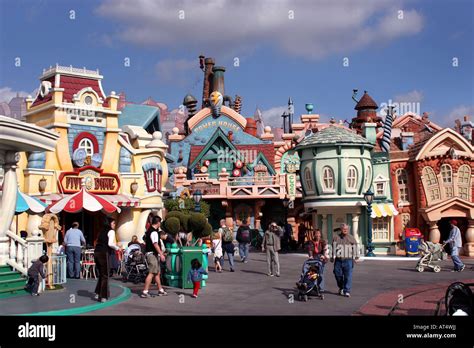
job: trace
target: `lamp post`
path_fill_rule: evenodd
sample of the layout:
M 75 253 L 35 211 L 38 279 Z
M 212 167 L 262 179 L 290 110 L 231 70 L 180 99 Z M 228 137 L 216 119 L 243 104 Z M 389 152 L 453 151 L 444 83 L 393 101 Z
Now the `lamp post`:
M 287 128 L 286 123 L 287 123 L 286 119 L 290 116 L 289 115 L 286 111 L 280 116 L 283 118 L 283 130 L 286 135 L 287 131 Z
M 193 194 L 193 198 L 195 203 L 195 209 L 194 207 L 195 212 L 201 212 L 201 209 L 200 202 L 202 198 L 202 192 L 200 190 L 196 190 Z
M 374 194 L 371 190 L 370 187 L 366 193 L 364 193 L 364 198 L 367 204 L 368 224 L 368 231 L 367 236 L 368 234 L 367 252 L 366 256 L 370 257 L 374 257 L 376 255 L 373 253 L 372 234 L 372 217 L 371 219 L 372 208 L 371 206 L 373 202 Z
M 289 202 L 290 202 L 288 198 L 284 198 L 283 200 L 284 212 L 284 224 L 283 229 L 284 235 L 283 233 L 285 244 L 283 247 L 287 252 L 289 249 L 289 245 L 290 237 L 287 233 L 287 228 L 288 210 Z

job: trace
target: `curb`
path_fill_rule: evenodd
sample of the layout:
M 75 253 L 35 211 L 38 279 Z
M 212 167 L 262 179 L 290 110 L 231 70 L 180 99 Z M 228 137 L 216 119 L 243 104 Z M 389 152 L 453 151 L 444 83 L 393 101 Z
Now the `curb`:
M 65 316 L 82 314 L 102 309 L 118 304 L 127 300 L 131 297 L 131 291 L 129 288 L 116 284 L 111 284 L 109 285 L 122 288 L 122 292 L 120 295 L 113 299 L 104 303 L 97 303 L 81 307 L 77 307 L 68 309 L 64 309 L 42 312 L 22 314 L 12 314 L 15 316 Z

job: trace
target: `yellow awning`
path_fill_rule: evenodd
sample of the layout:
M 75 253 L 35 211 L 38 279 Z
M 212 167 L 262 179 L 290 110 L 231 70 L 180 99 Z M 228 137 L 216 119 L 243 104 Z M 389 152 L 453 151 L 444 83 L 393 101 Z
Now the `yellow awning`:
M 389 216 L 394 216 L 398 215 L 398 212 L 392 203 L 382 203 L 376 204 L 378 203 L 373 203 L 372 206 L 372 212 L 371 217 L 374 218 L 379 218 Z

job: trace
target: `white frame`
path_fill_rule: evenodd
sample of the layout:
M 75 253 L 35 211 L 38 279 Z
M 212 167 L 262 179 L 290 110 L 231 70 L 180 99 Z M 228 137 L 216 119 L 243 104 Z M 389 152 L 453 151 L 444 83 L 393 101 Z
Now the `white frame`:
M 334 170 L 329 166 L 327 165 L 323 167 L 323 173 L 321 181 L 322 186 L 323 190 L 323 193 L 331 193 L 335 192 L 335 181 Z M 331 181 L 332 183 L 332 187 L 328 187 L 326 184 L 326 181 Z M 326 177 L 327 172 L 331 176 Z
M 314 187 L 313 178 L 310 167 L 308 166 L 306 166 L 303 172 L 305 188 L 308 193 L 313 193 L 314 191 Z M 309 173 L 309 177 L 308 175 Z
M 395 173 L 398 189 L 399 197 L 399 201 L 403 203 L 408 203 L 410 199 L 409 189 L 408 186 L 408 174 L 405 168 L 398 168 Z M 402 189 L 407 198 L 405 199 L 402 198 Z M 400 178 L 405 178 L 404 183 L 400 184 Z
M 357 190 L 358 175 L 358 171 L 356 167 L 354 165 L 350 165 L 347 170 L 346 175 L 346 192 L 356 192 Z M 353 180 L 353 184 L 351 187 L 350 183 L 352 183 Z
M 458 195 L 461 199 L 470 200 L 471 192 L 470 194 L 471 186 L 471 169 L 466 163 L 458 168 L 457 187 L 458 191 Z M 461 174 L 461 168 L 466 168 L 469 170 L 465 171 L 463 170 Z M 464 176 L 459 175 L 464 173 L 468 174 Z M 467 194 L 463 196 L 464 190 Z M 467 182 L 464 182 L 466 178 Z
M 373 219 L 372 222 L 372 231 L 373 241 L 376 242 L 390 242 L 391 240 L 391 232 L 390 228 L 391 218 L 390 216 L 385 216 L 387 217 L 382 217 Z M 377 230 L 377 228 L 380 224 L 379 223 L 382 219 L 384 224 L 386 223 L 387 228 L 383 230 Z M 387 238 L 377 238 L 377 237 L 379 233 L 387 233 Z
M 77 148 L 80 148 L 85 150 L 87 155 L 91 157 L 94 153 L 94 144 L 90 138 L 85 137 L 80 140 L 78 145 Z M 89 145 L 85 146 L 86 142 Z

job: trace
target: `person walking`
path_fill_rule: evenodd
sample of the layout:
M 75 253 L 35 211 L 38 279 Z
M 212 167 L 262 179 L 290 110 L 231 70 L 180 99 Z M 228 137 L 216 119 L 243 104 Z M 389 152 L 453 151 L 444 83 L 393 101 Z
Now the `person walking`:
M 301 248 L 300 247 L 304 250 L 306 235 L 306 228 L 304 224 L 305 223 L 300 223 L 298 227 L 298 241 L 297 248 Z
M 214 260 L 215 270 L 217 272 L 222 273 L 222 269 L 221 262 L 223 257 L 222 240 L 222 236 L 220 232 L 216 232 L 213 236 L 212 243 L 212 251 L 214 256 Z
M 94 258 L 99 275 L 95 291 L 95 299 L 101 302 L 106 302 L 110 296 L 110 291 L 108 282 L 110 269 L 109 268 L 109 254 L 120 249 L 119 245 L 116 244 L 115 236 L 116 220 L 109 218 L 102 231 L 98 236 L 94 252 Z
M 230 266 L 230 272 L 234 272 L 234 256 L 233 231 L 226 224 L 226 220 L 221 218 L 220 224 L 221 226 L 218 231 L 222 237 L 222 248 L 223 252 L 222 261 L 222 268 L 224 265 L 225 254 L 227 253 Z
M 251 238 L 251 232 L 246 219 L 243 219 L 240 227 L 238 228 L 236 238 L 239 244 L 239 254 L 243 263 L 247 263 L 248 261 L 249 249 Z
M 63 244 L 65 246 L 67 259 L 67 272 L 68 278 L 80 279 L 81 267 L 80 260 L 81 262 L 81 246 L 86 244 L 86 242 L 83 233 L 79 228 L 79 222 L 74 222 L 71 227 L 66 232 Z
M 353 236 L 349 234 L 349 226 L 346 224 L 341 224 L 340 229 L 336 229 L 334 235 L 332 243 L 332 247 L 331 262 L 334 262 L 334 273 L 339 290 L 339 295 L 347 297 L 350 297 L 352 282 L 352 278 L 354 263 L 359 257 L 358 243 Z
M 319 271 L 320 273 L 317 282 L 320 292 L 324 292 L 324 269 L 326 264 L 329 259 L 329 254 L 327 241 L 322 238 L 322 234 L 320 229 L 316 229 L 313 236 L 313 240 L 309 242 L 310 247 L 308 251 L 309 257 L 314 259 L 318 259 L 322 262 Z
M 191 268 L 189 272 L 188 273 L 188 281 L 191 281 L 193 284 L 193 293 L 191 297 L 196 298 L 198 297 L 198 292 L 200 288 L 201 282 L 203 277 L 201 276 L 209 274 L 208 273 L 208 272 L 202 268 L 202 266 L 198 259 L 193 259 L 191 262 Z
M 262 245 L 262 251 L 266 250 L 266 254 L 268 269 L 268 276 L 275 276 L 280 277 L 280 266 L 279 261 L 278 252 L 281 248 L 280 239 L 280 230 L 275 222 L 271 222 L 267 231 L 265 232 Z
M 443 244 L 449 244 L 451 248 L 451 256 L 454 266 L 453 272 L 461 272 L 465 269 L 465 265 L 462 262 L 459 257 L 459 252 L 462 247 L 462 241 L 460 229 L 457 226 L 457 221 L 454 219 L 450 221 L 451 226 L 451 230 L 448 239 Z
M 160 261 L 165 261 L 164 251 L 161 249 L 160 244 L 159 232 L 161 224 L 161 217 L 157 216 L 153 216 L 151 225 L 145 233 L 145 243 L 146 259 L 148 266 L 148 274 L 145 280 L 145 285 L 140 298 L 148 298 L 153 297 L 148 293 L 153 279 L 155 280 L 158 290 L 158 296 L 163 296 L 168 294 L 162 287 L 160 277 Z

